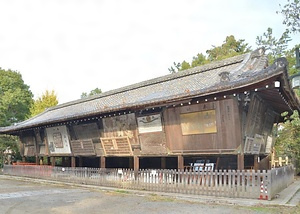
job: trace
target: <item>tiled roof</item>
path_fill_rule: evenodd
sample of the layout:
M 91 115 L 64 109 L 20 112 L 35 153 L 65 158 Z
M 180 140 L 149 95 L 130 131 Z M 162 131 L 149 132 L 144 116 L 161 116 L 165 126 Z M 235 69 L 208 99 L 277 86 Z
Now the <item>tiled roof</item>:
M 178 101 L 182 99 L 187 99 L 193 97 L 202 96 L 241 87 L 245 85 L 253 83 L 266 77 L 279 73 L 276 67 L 266 69 L 267 65 L 267 58 L 264 53 L 262 48 L 252 52 L 209 64 L 193 68 L 135 84 L 106 92 L 90 97 L 62 104 L 49 109 L 33 118 L 29 119 L 14 126 L 0 128 L 0 132 L 19 130 L 57 122 L 75 119 L 99 114 L 107 112 L 123 110 L 140 106 L 150 106 L 159 103 L 164 103 L 172 101 Z M 220 81 L 220 76 L 223 72 L 227 72 L 228 81 Z

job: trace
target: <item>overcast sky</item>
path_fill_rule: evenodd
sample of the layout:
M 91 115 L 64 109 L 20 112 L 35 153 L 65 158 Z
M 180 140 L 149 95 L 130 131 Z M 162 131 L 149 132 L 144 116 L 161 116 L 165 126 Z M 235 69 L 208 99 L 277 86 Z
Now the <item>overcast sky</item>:
M 280 10 L 279 4 L 285 4 L 285 0 L 148 0 L 14 0 L 0 0 L 0 67 L 20 72 L 25 82 L 30 88 L 36 98 L 47 90 L 54 90 L 57 94 L 60 103 L 79 99 L 82 92 L 88 92 L 97 87 L 106 91 L 168 74 L 168 68 L 175 62 L 189 61 L 198 53 L 203 53 L 214 45 L 221 45 L 227 36 L 233 35 L 238 39 L 243 39 L 255 49 L 255 37 L 264 33 L 268 27 L 273 28 L 275 36 L 279 37 L 284 30 L 282 23 L 283 17 L 275 12 Z M 293 37 L 293 44 L 300 44 L 299 35 Z

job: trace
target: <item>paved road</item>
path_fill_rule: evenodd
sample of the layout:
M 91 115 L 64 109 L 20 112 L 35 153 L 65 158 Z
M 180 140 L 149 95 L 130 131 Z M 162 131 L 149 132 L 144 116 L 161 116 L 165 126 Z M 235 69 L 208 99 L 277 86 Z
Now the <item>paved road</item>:
M 0 213 L 7 214 L 34 213 L 62 213 L 66 214 L 101 213 L 135 213 L 141 213 L 145 214 L 152 213 L 208 213 L 212 214 L 217 213 L 241 213 L 245 214 L 250 213 L 299 213 L 300 207 L 284 207 L 260 205 L 249 206 L 218 204 L 213 201 L 209 202 L 204 202 L 200 200 L 189 200 L 185 198 L 181 198 L 169 196 L 163 196 L 155 194 L 139 192 L 134 193 L 116 189 L 90 188 L 66 185 L 61 183 L 33 182 L 29 179 L 16 179 L 6 176 L 0 176 Z

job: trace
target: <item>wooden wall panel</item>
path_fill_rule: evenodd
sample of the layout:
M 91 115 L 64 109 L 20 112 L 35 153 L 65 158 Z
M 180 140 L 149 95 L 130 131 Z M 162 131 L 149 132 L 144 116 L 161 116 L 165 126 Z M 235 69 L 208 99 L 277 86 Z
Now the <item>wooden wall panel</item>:
M 98 127 L 97 123 L 87 123 L 89 124 L 85 124 L 75 125 L 72 127 L 74 131 L 75 138 L 76 140 L 83 139 L 88 139 L 99 138 L 100 136 L 100 131 Z
M 103 149 L 100 140 L 101 135 L 101 131 L 103 132 L 100 127 L 100 123 L 99 122 L 97 123 L 96 122 L 92 123 L 82 124 L 70 126 L 69 129 L 70 134 L 73 141 L 80 140 L 91 140 L 93 144 L 94 150 L 95 151 L 91 152 L 90 148 L 84 148 L 79 152 L 74 150 L 73 146 L 72 145 L 72 150 L 74 155 L 86 155 L 91 154 L 99 156 L 103 155 Z
M 24 151 L 23 155 L 26 156 L 35 156 L 37 154 L 36 147 L 36 140 L 34 134 L 34 132 L 29 132 L 31 133 L 24 133 L 21 137 L 20 135 L 20 139 L 22 143 L 24 146 Z
M 219 115 L 221 116 L 217 119 L 219 120 L 219 124 L 218 143 L 219 141 L 217 148 L 220 149 L 228 149 L 237 148 L 240 144 L 242 142 L 241 133 L 240 119 L 238 106 L 236 102 L 232 99 L 228 99 L 218 102 Z
M 156 113 L 145 114 L 137 116 L 139 137 L 140 147 L 140 154 L 149 155 L 160 155 L 167 154 L 166 143 L 166 138 L 164 130 L 164 123 L 163 118 L 161 112 L 154 112 Z
M 169 108 L 164 111 L 163 115 L 165 127 L 164 126 L 166 137 L 166 142 L 167 148 L 174 151 L 179 150 L 183 150 L 183 143 L 182 145 L 183 138 L 181 129 L 180 124 L 180 115 L 179 108 Z
M 152 133 L 142 134 L 139 136 L 141 144 L 141 154 L 153 154 L 158 155 L 165 154 L 167 153 L 166 144 L 166 140 L 165 133 L 163 132 L 154 132 Z
M 247 137 L 251 137 L 253 138 L 256 134 L 261 135 L 262 135 L 264 139 L 264 143 L 261 146 L 261 152 L 263 153 L 265 152 L 266 144 L 268 136 L 272 135 L 273 124 L 274 124 L 276 117 L 276 113 L 270 109 L 268 107 L 267 103 L 266 103 L 256 94 L 254 94 L 251 98 L 251 102 L 249 106 L 249 109 L 247 114 L 245 130 L 244 136 Z
M 167 145 L 170 150 L 175 153 L 181 152 L 192 153 L 214 153 L 219 152 L 219 150 L 227 151 L 231 151 L 235 150 L 240 146 L 241 142 L 241 130 L 240 128 L 238 106 L 237 101 L 230 99 L 227 99 L 219 101 L 198 104 L 180 107 L 170 108 L 166 110 L 164 114 L 165 122 L 166 126 L 165 126 L 167 142 Z M 195 112 L 207 111 L 208 110 L 215 110 L 217 131 L 216 133 L 196 134 L 186 135 L 182 135 L 181 127 L 180 114 Z

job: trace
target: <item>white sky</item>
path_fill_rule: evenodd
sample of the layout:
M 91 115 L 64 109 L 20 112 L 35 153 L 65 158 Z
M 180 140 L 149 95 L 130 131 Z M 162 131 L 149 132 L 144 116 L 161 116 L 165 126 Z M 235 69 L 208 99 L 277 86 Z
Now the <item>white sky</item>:
M 0 67 L 21 72 L 25 84 L 29 85 L 36 98 L 47 90 L 55 90 L 60 103 L 79 99 L 82 92 L 88 92 L 97 87 L 106 91 L 156 77 L 168 74 L 168 68 L 175 62 L 189 61 L 198 53 L 203 53 L 214 45 L 221 45 L 227 36 L 233 35 L 238 39 L 245 39 L 254 49 L 256 36 L 263 34 L 269 26 L 274 29 L 274 35 L 278 38 L 284 30 L 282 23 L 282 16 L 275 12 L 280 10 L 279 3 L 285 5 L 285 0 L 155 0 L 29 0 L 0 0 Z M 293 44 L 300 44 L 299 35 L 293 37 Z

